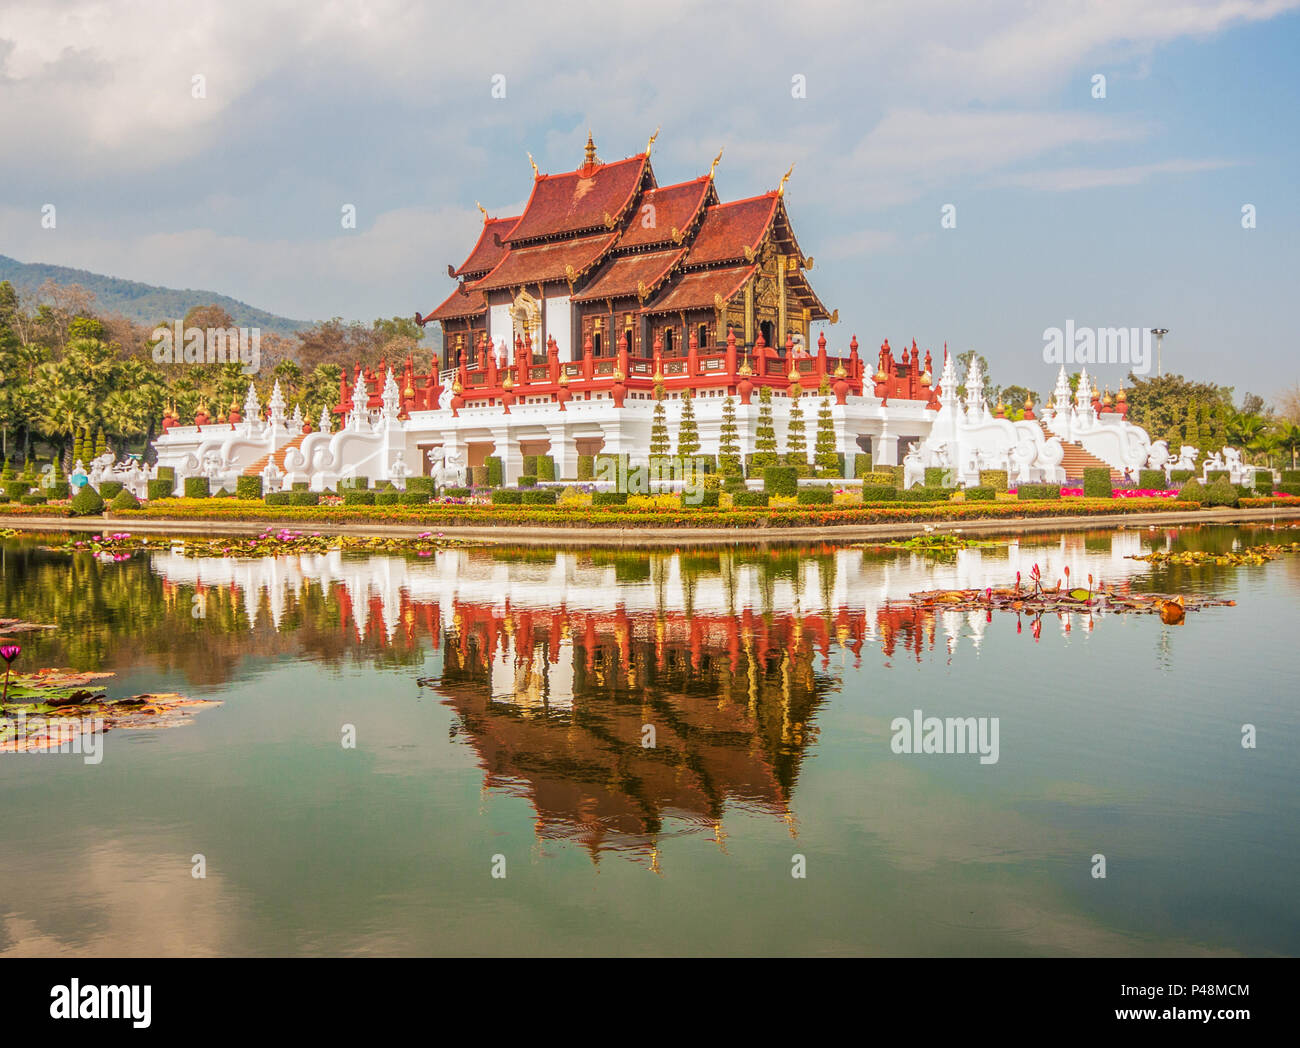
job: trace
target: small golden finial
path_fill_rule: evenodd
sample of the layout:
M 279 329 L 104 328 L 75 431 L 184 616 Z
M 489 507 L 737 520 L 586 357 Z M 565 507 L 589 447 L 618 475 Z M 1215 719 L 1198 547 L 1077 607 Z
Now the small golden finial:
M 539 169 L 532 156 L 531 151 L 527 155 L 533 170 L 535 179 L 539 176 Z
M 649 156 L 654 143 L 661 129 L 661 126 L 656 128 L 656 131 L 650 136 L 645 153 Z
M 476 206 L 483 216 L 483 217 L 486 222 L 489 216 L 487 211 L 480 202 L 476 201 Z
M 720 162 L 725 147 L 719 149 L 718 153 L 712 161 L 709 171 L 709 179 L 713 178 L 717 167 Z
M 791 175 L 794 169 L 794 163 L 792 163 L 790 167 L 781 179 L 778 191 L 778 197 L 783 197 L 785 186 Z
M 585 166 L 590 167 L 596 166 L 599 162 L 597 157 L 591 130 L 589 127 L 589 132 L 584 154 L 584 162 Z

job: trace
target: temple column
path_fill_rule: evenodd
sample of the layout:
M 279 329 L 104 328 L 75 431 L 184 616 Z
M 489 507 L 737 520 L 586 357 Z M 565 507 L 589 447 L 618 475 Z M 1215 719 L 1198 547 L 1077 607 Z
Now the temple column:
M 550 454 L 555 463 L 557 480 L 570 480 L 577 478 L 577 458 L 576 441 L 568 432 L 567 426 L 563 424 L 547 426 L 550 443 Z
M 898 465 L 898 436 L 888 433 L 888 423 L 887 418 L 882 424 L 881 433 L 872 437 L 872 455 L 873 465 Z
M 503 485 L 514 485 L 523 472 L 523 458 L 519 441 L 508 426 L 493 426 L 492 433 L 496 456 L 502 461 Z

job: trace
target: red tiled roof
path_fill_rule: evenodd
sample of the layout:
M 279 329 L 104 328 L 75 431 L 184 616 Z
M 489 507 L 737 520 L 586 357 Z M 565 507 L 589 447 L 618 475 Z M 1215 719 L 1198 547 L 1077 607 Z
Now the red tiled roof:
M 481 291 L 473 290 L 464 291 L 458 286 L 447 299 L 423 319 L 425 323 L 436 320 L 444 320 L 476 315 L 486 312 L 487 306 L 485 297 Z
M 683 235 L 705 202 L 711 198 L 712 178 L 706 175 L 691 181 L 649 190 L 643 195 L 629 224 L 618 244 L 618 248 L 654 245 L 672 241 L 674 229 Z M 645 223 L 650 214 L 655 220 L 648 228 Z M 647 204 L 653 206 L 654 212 L 646 213 Z
M 684 247 L 647 253 L 628 255 L 613 259 L 595 278 L 582 293 L 573 296 L 573 301 L 577 302 L 616 298 L 637 295 L 642 283 L 651 294 L 686 251 Z
M 648 166 L 648 155 L 640 154 L 624 160 L 555 175 L 538 175 L 523 214 L 507 238 L 511 244 L 604 227 L 607 219 L 619 215 L 637 192 Z
M 579 275 L 599 261 L 617 238 L 617 232 L 557 242 L 510 248 L 500 263 L 482 279 L 472 286 L 474 290 L 483 291 L 541 282 L 565 280 L 569 266 Z
M 730 299 L 754 273 L 757 267 L 753 264 L 679 273 L 672 279 L 662 294 L 643 309 L 642 313 L 657 313 L 700 308 L 714 308 L 716 295 L 720 295 L 725 300 Z
M 474 277 L 487 273 L 499 263 L 507 250 L 505 246 L 497 246 L 495 239 L 498 235 L 503 241 L 519 220 L 519 216 L 498 219 L 486 218 L 480 236 L 470 254 L 454 273 L 455 277 L 467 276 Z
M 750 199 L 711 206 L 707 210 L 686 261 L 687 265 L 706 264 L 744 259 L 744 248 L 757 249 L 774 217 L 780 198 L 775 191 Z

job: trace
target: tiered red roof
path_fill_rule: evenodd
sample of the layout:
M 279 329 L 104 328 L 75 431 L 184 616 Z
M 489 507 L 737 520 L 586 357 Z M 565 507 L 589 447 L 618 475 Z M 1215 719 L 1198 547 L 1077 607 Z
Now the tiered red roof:
M 571 272 L 575 280 L 601 260 L 617 239 L 618 233 L 599 235 L 511 248 L 499 264 L 485 277 L 472 286 L 474 290 L 483 291 L 568 279 Z
M 643 153 L 627 159 L 601 165 L 585 164 L 576 171 L 553 175 L 536 175 L 530 198 L 520 219 L 505 240 L 512 247 L 538 239 L 614 227 L 641 187 L 643 177 L 647 173 L 648 155 Z
M 744 286 L 756 269 L 753 264 L 720 268 L 703 269 L 686 272 L 670 284 L 660 296 L 643 308 L 645 313 L 671 312 L 695 308 L 714 308 L 716 294 L 727 300 Z
M 680 243 L 706 204 L 717 200 L 711 176 L 706 175 L 694 180 L 651 190 L 643 195 L 636 214 L 617 244 L 618 249 L 658 245 L 674 242 Z M 652 215 L 653 223 L 647 225 L 647 218 Z
M 574 302 L 591 301 L 653 293 L 683 257 L 687 249 L 683 247 L 618 257 L 609 262 L 584 291 L 573 296 Z
M 463 285 L 457 287 L 447 299 L 428 315 L 416 320 L 422 323 L 479 315 L 487 311 L 486 299 L 482 291 L 466 289 Z
M 519 221 L 520 216 L 498 219 L 486 218 L 479 238 L 470 254 L 462 264 L 452 275 L 456 277 L 467 277 L 473 279 L 480 277 L 495 267 L 505 255 L 507 249 L 504 243 L 498 243 L 498 239 L 503 241 Z
M 699 265 L 745 259 L 745 249 L 757 250 L 776 214 L 780 199 L 775 191 L 754 198 L 708 207 L 685 264 Z

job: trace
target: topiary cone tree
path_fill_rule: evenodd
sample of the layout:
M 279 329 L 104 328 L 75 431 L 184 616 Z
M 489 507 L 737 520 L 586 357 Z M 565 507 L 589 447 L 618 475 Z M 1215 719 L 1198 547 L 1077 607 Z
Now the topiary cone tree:
M 830 401 L 828 396 L 823 396 L 819 408 L 814 455 L 814 459 L 819 471 L 824 475 L 835 476 L 840 469 Z
M 740 476 L 743 470 L 736 421 L 734 397 L 728 396 L 723 404 L 719 446 L 719 472 L 725 476 Z
M 798 386 L 793 384 L 790 391 L 791 400 L 786 441 L 786 462 L 802 471 L 807 469 L 807 458 L 806 425 L 804 413 L 801 404 L 802 400 Z
M 698 426 L 693 407 L 691 392 L 688 388 L 682 392 L 682 405 L 678 430 L 678 455 L 683 459 L 698 454 L 701 446 L 699 437 Z
M 654 411 L 649 449 L 649 453 L 652 459 L 670 456 L 671 443 L 666 421 L 665 399 L 667 390 L 662 382 L 656 382 L 654 389 L 656 404 Z
M 760 388 L 759 410 L 756 422 L 754 452 L 751 460 L 750 475 L 755 475 L 757 471 L 767 467 L 778 465 L 777 441 L 772 412 L 772 393 L 770 387 L 764 386 Z

